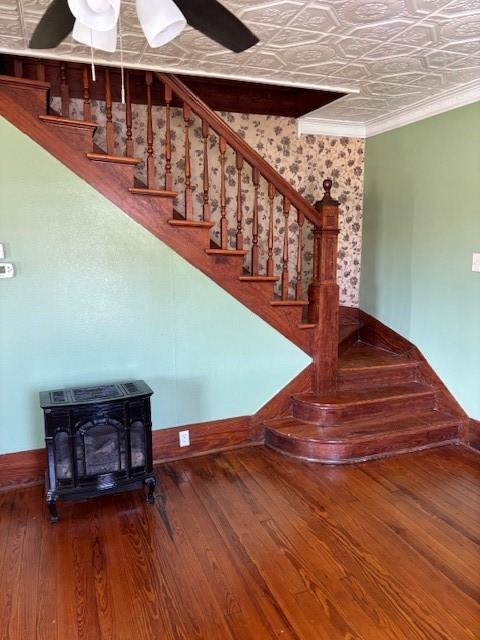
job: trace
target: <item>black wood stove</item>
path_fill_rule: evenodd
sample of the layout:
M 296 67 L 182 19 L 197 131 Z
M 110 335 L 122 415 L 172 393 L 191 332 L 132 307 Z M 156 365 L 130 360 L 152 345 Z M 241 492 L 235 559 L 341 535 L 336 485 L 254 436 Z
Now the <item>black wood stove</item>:
M 150 398 L 153 392 L 144 380 L 95 386 L 40 392 L 40 403 L 44 412 L 47 459 L 46 484 L 46 498 L 50 512 L 50 522 L 58 522 L 56 499 L 67 500 L 85 499 L 108 493 L 140 488 L 145 484 L 148 488 L 147 500 L 153 503 L 155 484 L 152 460 L 152 442 Z

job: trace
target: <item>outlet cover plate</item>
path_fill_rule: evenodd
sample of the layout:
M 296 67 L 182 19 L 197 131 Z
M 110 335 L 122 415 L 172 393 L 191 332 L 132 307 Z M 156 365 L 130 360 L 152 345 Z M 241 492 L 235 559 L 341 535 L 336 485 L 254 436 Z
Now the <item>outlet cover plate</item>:
M 480 272 L 480 253 L 473 253 L 472 266 L 472 271 L 475 272 Z

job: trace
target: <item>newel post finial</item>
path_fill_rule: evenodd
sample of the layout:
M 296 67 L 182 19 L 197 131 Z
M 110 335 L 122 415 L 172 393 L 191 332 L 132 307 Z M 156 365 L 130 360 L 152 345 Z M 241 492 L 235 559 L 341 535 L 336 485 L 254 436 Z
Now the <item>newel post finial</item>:
M 331 196 L 331 189 L 333 185 L 333 183 L 331 179 L 325 179 L 323 182 L 324 195 L 323 199 L 332 199 Z

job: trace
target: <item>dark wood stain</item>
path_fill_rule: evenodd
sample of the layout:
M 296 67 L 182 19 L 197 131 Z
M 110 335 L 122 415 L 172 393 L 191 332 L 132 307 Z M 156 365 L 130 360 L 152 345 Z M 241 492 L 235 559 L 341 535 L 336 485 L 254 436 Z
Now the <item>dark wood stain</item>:
M 259 446 L 160 465 L 156 470 L 160 488 L 157 495 L 157 509 L 146 506 L 141 496 L 134 493 L 103 497 L 94 501 L 66 504 L 61 523 L 49 525 L 40 486 L 0 493 L 0 638 L 7 640 L 41 639 L 46 640 L 196 640 L 261 640 L 286 638 L 294 640 L 474 640 L 480 636 L 480 469 L 476 453 L 453 446 L 398 458 L 336 468 L 292 460 Z

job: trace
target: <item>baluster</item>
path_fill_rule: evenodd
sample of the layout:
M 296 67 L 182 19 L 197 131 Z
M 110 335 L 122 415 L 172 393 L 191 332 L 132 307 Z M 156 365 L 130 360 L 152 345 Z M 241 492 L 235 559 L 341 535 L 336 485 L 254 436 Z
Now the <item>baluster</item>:
M 236 151 L 237 186 L 237 202 L 236 217 L 237 221 L 236 244 L 236 249 L 241 250 L 243 249 L 243 231 L 242 227 L 243 221 L 242 192 L 242 172 L 244 160 L 240 153 Z
M 183 111 L 185 138 L 185 158 L 184 162 L 185 184 L 185 219 L 192 219 L 193 215 L 193 207 L 191 183 L 191 170 L 190 147 L 190 136 L 189 132 L 191 120 L 191 107 L 184 102 Z
M 203 153 L 203 221 L 209 221 L 211 216 L 211 212 L 209 198 L 209 176 L 208 153 L 208 148 L 209 126 L 206 121 L 202 120 Z
M 126 105 L 126 157 L 133 157 L 134 153 L 134 149 L 132 127 L 132 115 L 131 94 L 130 77 L 130 73 L 127 69 L 125 78 L 126 84 L 126 93 L 125 97 Z
M 67 70 L 66 64 L 62 62 L 60 65 L 60 84 L 61 106 L 61 115 L 68 119 L 70 112 L 70 99 L 68 83 Z
M 86 122 L 91 120 L 91 105 L 89 83 L 89 70 L 88 65 L 84 65 L 82 71 L 83 98 L 83 118 Z
M 36 60 L 36 77 L 38 81 L 45 81 L 45 67 L 44 63 L 40 60 Z
M 145 77 L 146 81 L 147 95 L 147 158 L 146 164 L 147 170 L 147 189 L 154 189 L 155 177 L 153 142 L 153 132 L 152 109 L 152 98 L 151 89 L 153 81 L 153 74 L 151 71 L 147 71 Z
M 298 233 L 298 246 L 297 253 L 296 276 L 296 281 L 295 296 L 296 300 L 302 300 L 303 293 L 302 286 L 303 257 L 303 234 L 304 214 L 299 210 L 297 211 Z
M 172 155 L 171 132 L 171 111 L 172 91 L 169 85 L 165 85 L 165 93 L 166 111 L 165 115 L 166 119 L 165 130 L 165 190 L 170 191 L 173 189 L 172 167 L 171 162 Z
M 112 110 L 112 102 L 111 83 L 110 72 L 109 68 L 105 68 L 105 98 L 106 120 L 106 136 L 107 154 L 113 155 L 114 149 L 114 132 Z
M 285 300 L 288 298 L 289 282 L 289 272 L 288 268 L 289 256 L 289 223 L 290 203 L 285 196 L 283 199 L 284 230 L 283 256 L 282 257 L 282 274 L 281 289 L 282 299 Z
M 259 172 L 257 168 L 253 167 L 252 170 L 252 181 L 254 190 L 253 199 L 252 231 L 252 244 L 251 267 L 251 275 L 258 275 L 259 271 L 259 252 L 258 229 L 258 203 L 259 181 Z
M 268 246 L 267 269 L 267 276 L 273 276 L 274 267 L 273 260 L 273 251 L 274 229 L 274 200 L 276 193 L 274 185 L 268 182 L 269 218 L 268 233 Z
M 226 142 L 223 137 L 220 136 L 219 140 L 220 160 L 220 178 L 221 182 L 220 187 L 220 231 L 221 249 L 228 249 L 228 222 L 226 216 L 226 192 L 225 169 L 226 157 L 225 159 L 226 151 Z

